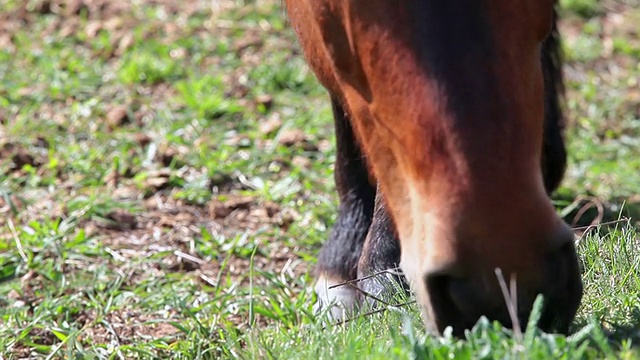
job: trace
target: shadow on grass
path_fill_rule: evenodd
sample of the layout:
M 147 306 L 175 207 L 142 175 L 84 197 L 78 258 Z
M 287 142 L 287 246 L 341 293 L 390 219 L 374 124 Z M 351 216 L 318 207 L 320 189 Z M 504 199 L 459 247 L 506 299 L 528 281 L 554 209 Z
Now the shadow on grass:
M 570 336 L 574 336 L 582 330 L 595 322 L 601 330 L 595 332 L 603 333 L 603 339 L 611 350 L 616 351 L 620 351 L 624 349 L 631 349 L 640 350 L 640 327 L 636 324 L 640 324 L 640 306 L 636 306 L 631 312 L 630 316 L 618 323 L 604 319 L 598 321 L 593 319 L 583 318 L 574 323 L 570 331 Z M 595 331 L 589 331 L 593 333 Z
M 631 341 L 631 346 L 636 349 L 640 348 L 640 327 L 637 325 L 640 324 L 640 306 L 636 306 L 632 311 L 627 322 L 623 325 L 617 325 L 619 324 L 605 322 L 607 330 L 605 332 L 610 343 L 614 344 L 616 346 L 622 346 L 622 343 Z

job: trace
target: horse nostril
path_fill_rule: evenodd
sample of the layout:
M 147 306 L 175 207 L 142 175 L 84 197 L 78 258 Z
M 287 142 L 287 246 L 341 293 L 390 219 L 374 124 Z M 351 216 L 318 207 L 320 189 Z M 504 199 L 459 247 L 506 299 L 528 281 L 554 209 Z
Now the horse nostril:
M 493 306 L 487 302 L 488 297 L 485 291 L 475 286 L 473 282 L 468 279 L 444 274 L 431 274 L 426 276 L 426 286 L 429 297 L 429 301 L 433 312 L 432 316 L 436 326 L 440 332 L 447 326 L 452 326 L 454 335 L 461 336 L 464 334 L 464 330 L 472 328 L 480 317 L 488 312 L 492 314 L 496 312 Z

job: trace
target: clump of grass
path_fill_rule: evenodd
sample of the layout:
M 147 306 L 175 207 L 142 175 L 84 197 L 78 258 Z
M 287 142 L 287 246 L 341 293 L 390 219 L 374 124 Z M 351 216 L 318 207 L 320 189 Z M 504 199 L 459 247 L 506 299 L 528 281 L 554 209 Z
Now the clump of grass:
M 595 16 L 599 14 L 601 10 L 600 0 L 560 0 L 560 5 L 562 9 L 566 12 L 575 14 L 584 18 L 590 18 Z
M 161 83 L 174 81 L 184 76 L 185 70 L 179 60 L 171 57 L 171 47 L 151 41 L 147 43 L 140 49 L 137 48 L 129 52 L 123 57 L 122 64 L 118 72 L 120 79 L 126 84 L 143 84 L 152 85 Z
M 180 95 L 180 101 L 195 113 L 199 119 L 210 119 L 219 117 L 225 114 L 232 114 L 241 112 L 243 109 L 225 94 L 227 87 L 222 78 L 218 76 L 204 75 L 175 83 L 176 89 Z

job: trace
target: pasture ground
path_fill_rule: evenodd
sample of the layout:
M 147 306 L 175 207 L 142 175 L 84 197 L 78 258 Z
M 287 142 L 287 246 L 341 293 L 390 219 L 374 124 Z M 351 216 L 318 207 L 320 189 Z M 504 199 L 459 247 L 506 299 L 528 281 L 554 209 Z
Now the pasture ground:
M 563 187 L 556 196 L 558 211 L 577 225 L 626 217 L 630 220 L 578 232 L 586 294 L 571 337 L 543 334 L 525 323 L 523 336 L 482 321 L 464 340 L 425 337 L 416 308 L 409 306 L 358 319 L 341 326 L 325 327 L 311 315 L 310 269 L 335 217 L 336 199 L 332 177 L 334 150 L 332 123 L 327 97 L 304 63 L 279 1 L 203 0 L 184 2 L 165 0 L 110 1 L 106 0 L 0 0 L 0 351 L 0 358 L 385 358 L 492 358 L 635 358 L 640 356 L 640 257 L 637 227 L 640 187 L 640 5 L 631 1 L 563 0 L 569 130 L 570 167 Z

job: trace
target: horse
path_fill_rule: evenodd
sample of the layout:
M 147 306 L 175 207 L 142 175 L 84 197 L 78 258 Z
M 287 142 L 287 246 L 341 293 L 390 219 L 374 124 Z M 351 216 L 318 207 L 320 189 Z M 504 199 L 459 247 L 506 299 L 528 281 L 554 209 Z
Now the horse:
M 388 291 L 384 283 L 371 278 L 358 282 L 358 286 L 336 286 L 398 265 L 415 296 L 428 332 L 440 334 L 449 326 L 458 337 L 484 316 L 510 327 L 527 322 L 537 295 L 542 294 L 544 301 L 538 326 L 547 331 L 567 332 L 582 299 L 582 285 L 573 232 L 557 214 L 549 196 L 559 186 L 567 164 L 563 135 L 565 122 L 562 111 L 563 89 L 556 2 L 552 0 L 402 0 L 285 0 L 286 11 L 308 64 L 330 95 L 336 132 L 335 180 L 340 202 L 337 219 L 319 254 L 315 272 L 319 308 L 328 307 L 337 319 L 363 306 L 363 292 L 376 296 Z M 513 294 L 505 294 L 505 282 L 515 284 Z M 504 275 L 501 284 L 497 269 Z

